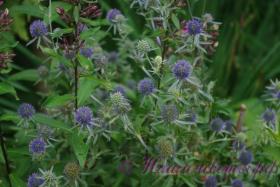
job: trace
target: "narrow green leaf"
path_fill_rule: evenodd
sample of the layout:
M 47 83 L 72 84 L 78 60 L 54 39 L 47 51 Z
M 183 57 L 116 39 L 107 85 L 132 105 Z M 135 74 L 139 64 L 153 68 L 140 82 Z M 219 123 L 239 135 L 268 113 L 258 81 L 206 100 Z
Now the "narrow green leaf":
M 21 187 L 26 186 L 26 183 L 22 180 L 15 174 L 10 174 L 9 177 L 10 175 L 11 182 L 13 187 Z
M 80 78 L 80 86 L 78 92 L 78 104 L 81 105 L 85 103 L 89 98 L 93 91 L 95 87 L 99 84 L 99 80 L 98 80 L 91 76 L 92 77 L 84 77 Z
M 180 22 L 176 15 L 174 14 L 173 13 L 171 18 L 173 23 L 177 29 L 180 29 Z
M 6 83 L 1 82 L 0 85 L 0 95 L 5 94 L 12 94 L 18 101 L 18 97 L 15 89 L 10 85 Z
M 10 80 L 14 80 L 12 81 L 18 80 L 33 81 L 35 81 L 39 79 L 39 74 L 38 76 L 37 70 L 33 69 L 28 69 L 30 70 L 25 70 L 18 73 L 16 73 L 10 76 L 9 79 Z

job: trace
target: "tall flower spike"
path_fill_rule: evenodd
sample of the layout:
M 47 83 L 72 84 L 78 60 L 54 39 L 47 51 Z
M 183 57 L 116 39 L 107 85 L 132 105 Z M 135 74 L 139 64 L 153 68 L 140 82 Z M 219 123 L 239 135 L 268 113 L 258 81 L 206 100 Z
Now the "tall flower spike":
M 176 78 L 180 80 L 186 79 L 189 78 L 189 77 L 191 73 L 191 66 L 188 61 L 184 60 L 180 60 L 174 65 L 173 69 L 173 73 Z
M 31 104 L 25 103 L 24 103 L 20 105 L 18 109 L 18 115 L 23 119 L 28 120 L 32 118 L 35 113 L 35 109 L 34 108 Z
M 48 29 L 46 25 L 43 21 L 39 20 L 35 20 L 37 21 L 33 21 L 29 28 L 31 36 L 34 38 L 35 37 L 40 37 L 46 35 L 48 33 Z
M 92 110 L 88 107 L 83 106 L 83 107 L 78 108 L 75 113 L 74 116 L 76 124 L 77 123 L 81 126 L 83 127 L 90 126 L 93 124 L 93 117 Z
M 153 81 L 150 79 L 146 78 L 142 80 L 138 83 L 138 90 L 141 94 L 145 95 L 149 95 L 153 93 L 155 89 L 155 87 Z
M 28 178 L 27 185 L 29 187 L 39 187 L 44 183 L 44 179 L 40 177 L 37 173 L 35 173 L 31 174 Z

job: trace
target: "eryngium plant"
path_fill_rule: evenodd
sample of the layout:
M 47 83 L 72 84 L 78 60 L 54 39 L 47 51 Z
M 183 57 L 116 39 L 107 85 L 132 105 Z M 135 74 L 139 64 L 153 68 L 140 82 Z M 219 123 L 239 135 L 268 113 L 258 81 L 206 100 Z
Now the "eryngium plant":
M 245 110 L 240 110 L 239 119 L 235 121 L 226 109 L 227 106 L 212 95 L 214 84 L 207 76 L 208 62 L 217 45 L 212 33 L 218 33 L 220 23 L 216 22 L 210 14 L 192 15 L 189 0 L 186 5 L 183 1 L 155 0 L 129 0 L 132 10 L 136 12 L 144 24 L 139 36 L 125 10 L 114 8 L 104 12 L 107 7 L 103 1 L 69 0 L 57 3 L 50 0 L 42 2 L 38 10 L 47 16 L 30 22 L 30 41 L 27 45 L 36 45 L 36 50 L 40 51 L 45 59 L 38 70 L 41 79 L 35 84 L 43 84 L 47 91 L 39 93 L 40 101 L 31 105 L 22 100 L 17 113 L 9 114 L 11 119 L 19 124 L 16 129 L 15 153 L 20 154 L 23 163 L 16 162 L 17 155 L 12 155 L 13 172 L 20 171 L 18 181 L 25 179 L 28 186 L 111 186 L 115 185 L 132 186 L 151 184 L 159 186 L 164 183 L 173 186 L 209 186 L 242 184 L 243 175 L 223 177 L 221 173 L 193 173 L 163 178 L 152 173 L 142 174 L 144 157 L 155 157 L 161 165 L 210 164 L 216 161 L 220 164 L 247 165 L 255 164 L 253 148 L 251 144 L 247 145 L 245 131 L 242 125 Z M 265 122 L 272 125 L 275 123 L 274 110 L 269 109 L 261 116 Z M 273 102 L 278 97 L 276 82 L 269 89 Z

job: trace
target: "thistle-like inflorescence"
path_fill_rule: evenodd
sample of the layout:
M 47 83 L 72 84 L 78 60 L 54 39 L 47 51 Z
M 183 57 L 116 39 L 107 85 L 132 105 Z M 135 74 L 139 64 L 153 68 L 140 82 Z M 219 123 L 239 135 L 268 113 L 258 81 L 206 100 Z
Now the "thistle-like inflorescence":
M 215 118 L 211 121 L 210 126 L 211 130 L 217 132 L 219 132 L 224 129 L 225 125 L 224 121 L 220 118 Z
M 226 131 L 231 132 L 232 132 L 234 124 L 231 120 L 228 120 L 224 122 L 224 127 Z
M 29 187 L 39 187 L 44 183 L 44 179 L 40 177 L 37 173 L 35 173 L 31 174 L 28 178 L 27 185 Z
M 245 150 L 241 152 L 239 158 L 240 163 L 244 165 L 247 165 L 251 163 L 253 159 L 253 154 L 249 151 Z
M 154 92 L 155 88 L 153 81 L 150 79 L 146 78 L 142 80 L 138 83 L 138 90 L 141 94 L 145 95 L 149 95 Z
M 164 121 L 164 122 L 168 123 L 173 122 L 179 118 L 179 112 L 177 108 L 174 104 L 170 104 L 166 105 L 163 105 L 161 108 L 161 116 Z
M 46 140 L 52 137 L 54 131 L 49 127 L 45 125 L 39 125 L 37 131 L 37 135 L 45 140 Z
M 263 114 L 262 113 L 262 118 L 265 123 L 274 125 L 276 120 L 276 114 L 275 110 L 268 108 L 268 110 L 267 108 Z
M 167 158 L 173 155 L 173 151 L 174 152 L 172 143 L 168 140 L 164 138 L 160 139 L 158 142 L 158 146 L 160 154 L 162 157 Z
M 191 73 L 191 66 L 188 61 L 184 60 L 180 60 L 173 66 L 173 70 L 172 70 L 174 75 L 177 79 L 181 80 L 189 78 L 189 77 Z
M 211 176 L 207 177 L 207 179 L 205 181 L 204 186 L 207 187 L 217 187 L 217 180 L 215 176 Z
M 243 187 L 243 184 L 241 180 L 237 179 L 236 179 L 232 181 L 231 186 L 234 187 Z
M 83 106 L 84 107 L 79 107 L 76 111 L 74 115 L 75 121 L 77 123 L 81 126 L 83 127 L 90 126 L 93 124 L 93 115 L 92 111 L 89 107 Z
M 35 113 L 36 112 L 34 108 L 31 104 L 25 103 L 24 103 L 20 105 L 18 109 L 18 115 L 23 119 L 28 120 L 32 118 Z
M 34 20 L 36 21 L 33 21 L 29 28 L 31 36 L 34 37 L 40 37 L 46 35 L 48 33 L 48 29 L 46 25 L 43 21 L 39 20 Z
M 136 47 L 138 51 L 140 54 L 144 54 L 148 53 L 151 49 L 151 47 L 149 43 L 147 43 L 149 42 L 145 40 L 142 40 L 138 41 L 138 42 Z
M 53 171 L 53 167 L 49 170 L 44 171 L 40 169 L 39 169 L 41 173 L 43 180 L 44 178 L 44 182 L 43 186 L 53 187 L 57 187 L 60 186 L 60 178 L 63 178 L 60 176 L 56 176 L 56 175 Z
M 109 10 L 106 17 L 108 21 L 112 22 L 110 23 L 114 23 L 118 22 L 118 17 L 123 16 L 121 12 L 117 9 L 113 9 Z
M 201 33 L 202 33 L 203 27 L 203 25 L 200 20 L 199 20 L 195 18 L 194 18 L 190 20 L 186 23 L 186 24 L 184 28 L 184 32 L 189 34 L 192 35 L 197 35 Z
M 29 145 L 29 152 L 33 155 L 43 155 L 45 153 L 46 149 L 46 145 L 45 141 L 41 138 L 37 138 L 33 140 L 32 140 Z
M 131 107 L 127 99 L 119 92 L 116 92 L 110 95 L 110 100 L 113 111 L 117 114 L 124 114 L 128 112 L 129 110 L 130 112 Z
M 197 119 L 197 114 L 193 111 L 189 110 L 186 112 L 187 118 L 186 116 L 186 121 L 193 123 L 196 123 Z
M 271 84 L 265 88 L 267 89 L 266 92 L 269 97 L 269 100 L 275 100 L 279 102 L 280 100 L 280 82 L 277 78 L 275 81 L 271 81 Z
M 77 180 L 79 177 L 80 173 L 80 169 L 79 165 L 73 162 L 69 162 L 71 163 L 67 163 L 64 168 L 64 173 L 67 178 L 71 180 Z
M 81 48 L 80 50 L 80 54 L 87 58 L 91 58 L 93 54 L 93 49 L 91 48 Z
M 126 92 L 124 87 L 119 85 L 115 87 L 113 91 L 113 93 L 119 92 L 124 96 L 126 96 Z

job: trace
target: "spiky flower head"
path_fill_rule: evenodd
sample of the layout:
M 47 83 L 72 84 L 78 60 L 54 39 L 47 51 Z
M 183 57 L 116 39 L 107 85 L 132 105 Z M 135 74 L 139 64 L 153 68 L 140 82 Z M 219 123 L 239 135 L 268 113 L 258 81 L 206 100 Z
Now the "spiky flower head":
M 232 187 L 243 187 L 243 185 L 242 181 L 238 179 L 234 179 L 231 184 Z
M 27 103 L 23 103 L 19 106 L 18 111 L 18 115 L 23 119 L 28 120 L 32 118 L 35 113 L 36 112 L 34 108 L 31 104 Z
M 79 165 L 74 162 L 70 162 L 66 164 L 64 168 L 64 173 L 68 179 L 69 178 L 71 180 L 75 180 L 79 178 L 80 173 L 80 169 Z
M 144 54 L 148 53 L 151 49 L 151 47 L 148 41 L 144 40 L 139 40 L 136 47 L 139 53 Z
M 119 17 L 123 17 L 122 12 L 121 14 L 120 10 L 114 8 L 114 9 L 109 10 L 106 17 L 108 21 L 112 22 L 110 23 L 114 23 L 118 22 Z
M 31 174 L 28 178 L 27 185 L 29 187 L 38 187 L 44 183 L 44 179 L 39 176 L 39 174 L 35 173 Z
M 172 156 L 173 152 L 174 152 L 172 143 L 170 141 L 165 138 L 161 138 L 158 142 L 158 146 L 160 154 L 162 157 L 167 158 L 171 156 Z
M 192 35 L 197 35 L 201 33 L 202 33 L 203 27 L 203 25 L 200 20 L 199 20 L 195 18 L 194 18 L 190 20 L 186 23 L 186 24 L 184 28 L 184 32 L 189 34 Z
M 43 21 L 39 20 L 34 20 L 36 21 L 33 21 L 29 28 L 31 36 L 34 38 L 35 37 L 40 37 L 46 35 L 48 33 L 48 29 L 46 25 Z
M 276 120 L 276 111 L 270 108 L 268 108 L 268 110 L 267 108 L 263 114 L 262 113 L 262 118 L 265 123 L 274 125 Z
M 155 88 L 153 81 L 150 79 L 146 78 L 142 80 L 138 83 L 138 90 L 141 94 L 145 95 L 149 95 L 154 92 Z
M 33 155 L 43 155 L 45 153 L 46 149 L 46 145 L 45 141 L 41 138 L 37 138 L 33 140 L 32 140 L 29 145 L 29 152 Z
M 81 107 L 79 107 L 76 111 L 74 115 L 75 121 L 77 123 L 81 126 L 83 127 L 90 126 L 92 125 L 93 121 L 93 115 L 92 111 L 89 107 L 83 106 Z
M 43 180 L 44 178 L 44 184 L 43 182 L 42 186 L 54 187 L 56 187 L 60 186 L 60 178 L 61 180 L 62 176 L 56 176 L 56 175 L 53 171 L 53 167 L 49 170 L 47 170 L 45 171 L 41 169 L 39 169 L 41 173 Z
M 114 88 L 113 93 L 119 92 L 124 96 L 126 96 L 126 92 L 124 87 L 120 85 L 119 85 Z
M 93 49 L 91 48 L 81 48 L 80 50 L 80 54 L 87 58 L 91 58 L 93 54 Z
M 203 21 L 208 22 L 212 22 L 213 20 L 213 16 L 209 13 L 205 13 L 202 17 Z
M 42 65 L 38 67 L 37 71 L 40 78 L 45 79 L 47 77 L 48 77 L 49 74 L 49 70 L 47 66 Z
M 173 70 L 172 70 L 174 75 L 177 79 L 181 80 L 189 78 L 189 77 L 191 73 L 191 66 L 189 62 L 185 60 L 180 60 L 173 66 Z
M 268 97 L 268 100 L 280 102 L 280 81 L 277 79 L 274 81 L 271 80 L 271 84 L 270 85 L 266 87 L 266 93 Z
M 124 114 L 131 110 L 131 107 L 127 99 L 119 92 L 114 92 L 116 93 L 110 94 L 110 100 L 113 111 L 117 114 Z
M 210 127 L 212 131 L 219 132 L 224 129 L 225 124 L 224 123 L 224 122 L 221 118 L 217 117 L 218 118 L 214 118 L 210 123 Z
M 38 137 L 40 137 L 44 139 L 45 140 L 46 140 L 52 137 L 54 131 L 49 126 L 45 125 L 38 125 L 37 128 L 37 133 Z
M 217 187 L 217 180 L 215 176 L 211 176 L 207 177 L 207 179 L 205 181 L 204 186 L 207 187 Z
M 197 114 L 193 111 L 192 110 L 188 110 L 186 113 L 187 117 L 186 116 L 186 121 L 193 123 L 196 123 L 197 119 Z
M 166 104 L 168 105 L 163 105 L 161 108 L 161 115 L 163 120 L 167 123 L 173 122 L 179 118 L 179 112 L 177 108 L 174 104 Z
M 223 123 L 225 124 L 225 130 L 229 132 L 232 132 L 233 130 L 234 124 L 231 120 L 227 120 Z
M 250 164 L 251 163 L 253 159 L 253 154 L 249 151 L 245 150 L 241 152 L 239 158 L 238 158 L 241 163 L 241 164 L 246 165 Z
M 162 62 L 162 57 L 160 56 L 156 56 L 154 59 L 154 64 L 155 62 L 156 66 L 160 66 L 161 65 L 163 61 Z

